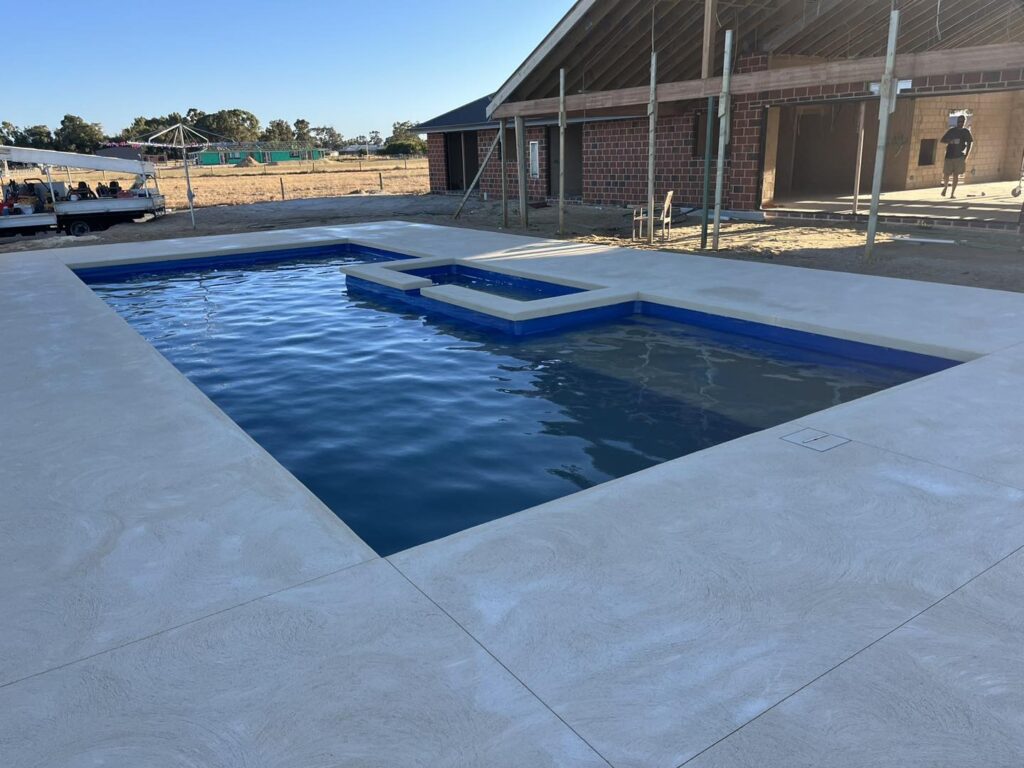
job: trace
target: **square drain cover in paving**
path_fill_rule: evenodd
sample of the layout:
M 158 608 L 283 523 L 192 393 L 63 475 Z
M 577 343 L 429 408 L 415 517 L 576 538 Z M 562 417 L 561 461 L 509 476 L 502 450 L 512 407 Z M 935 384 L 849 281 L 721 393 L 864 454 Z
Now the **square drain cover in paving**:
M 849 442 L 849 439 L 821 431 L 807 428 L 783 437 L 780 439 L 799 445 L 821 452 L 827 451 Z

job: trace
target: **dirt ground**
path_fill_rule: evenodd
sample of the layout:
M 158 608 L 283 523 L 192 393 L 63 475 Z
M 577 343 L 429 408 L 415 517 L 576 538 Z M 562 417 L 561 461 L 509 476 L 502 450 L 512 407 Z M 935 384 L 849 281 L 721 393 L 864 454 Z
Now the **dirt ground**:
M 359 158 L 343 158 L 308 162 L 292 162 L 248 167 L 216 166 L 189 168 L 196 206 L 238 205 L 281 200 L 283 191 L 285 200 L 348 195 L 382 191 L 391 194 L 420 194 L 429 191 L 427 158 L 395 159 Z M 183 168 L 158 168 L 159 189 L 165 195 L 167 207 L 180 208 L 187 206 L 186 187 Z M 74 185 L 84 180 L 93 190 L 100 181 L 107 183 L 115 179 L 126 189 L 135 181 L 132 175 L 73 170 L 69 178 Z M 39 175 L 38 171 L 13 173 L 16 179 Z M 68 176 L 55 173 L 55 180 L 67 182 Z
M 1024 292 L 1024 255 L 1021 238 L 1016 234 L 943 228 L 887 230 L 880 235 L 874 258 L 868 262 L 863 255 L 864 232 L 859 228 L 846 226 L 791 226 L 744 222 L 724 222 L 719 257 Z M 134 241 L 393 219 L 500 231 L 500 203 L 471 201 L 460 220 L 451 219 L 459 198 L 434 195 L 363 194 L 349 196 L 202 208 L 197 211 L 197 229 L 192 231 L 187 211 L 177 211 L 145 223 L 119 225 L 78 239 L 54 234 L 0 239 L 0 253 L 44 248 Z M 567 236 L 578 241 L 647 248 L 630 240 L 631 211 L 621 207 L 571 206 L 567 209 Z M 663 251 L 698 252 L 701 223 L 693 217 L 677 223 L 672 241 L 653 246 Z M 528 230 L 510 226 L 509 233 L 546 237 L 556 236 L 557 210 L 553 208 L 531 209 Z M 906 237 L 952 239 L 954 244 L 916 243 Z M 518 220 L 512 210 L 512 225 Z

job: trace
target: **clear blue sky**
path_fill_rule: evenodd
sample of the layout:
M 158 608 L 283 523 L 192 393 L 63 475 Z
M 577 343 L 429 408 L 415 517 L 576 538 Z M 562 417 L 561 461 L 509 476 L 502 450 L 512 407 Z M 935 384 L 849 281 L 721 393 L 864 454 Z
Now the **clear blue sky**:
M 194 107 L 207 111 L 237 107 L 253 111 L 264 124 L 275 118 L 308 120 L 314 125 L 332 125 L 348 137 L 378 129 L 387 137 L 395 120 L 426 120 L 498 88 L 572 4 L 571 0 L 520 0 L 509 4 L 476 0 L 422 0 L 418 2 L 351 2 L 347 0 L 211 0 L 148 4 L 18 0 L 11 32 L 20 43 L 8 47 L 8 64 L 0 101 L 0 119 L 22 126 L 44 123 L 54 128 L 66 112 L 100 123 L 109 134 L 122 130 L 136 115 L 161 115 Z

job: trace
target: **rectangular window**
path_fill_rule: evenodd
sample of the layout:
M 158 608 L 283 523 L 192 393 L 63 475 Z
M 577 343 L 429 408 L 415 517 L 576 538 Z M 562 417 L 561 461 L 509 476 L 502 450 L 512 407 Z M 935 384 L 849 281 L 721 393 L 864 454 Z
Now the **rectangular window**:
M 531 178 L 536 179 L 540 179 L 539 141 L 531 141 L 529 145 L 529 152 L 530 174 Z
M 937 139 L 922 139 L 920 145 L 918 162 L 918 166 L 930 166 L 935 165 L 937 143 Z

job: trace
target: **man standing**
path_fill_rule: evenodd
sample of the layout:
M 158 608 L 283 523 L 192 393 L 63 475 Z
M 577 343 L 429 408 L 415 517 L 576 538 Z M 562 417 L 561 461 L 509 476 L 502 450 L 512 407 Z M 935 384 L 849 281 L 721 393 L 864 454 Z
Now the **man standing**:
M 966 117 L 962 115 L 957 118 L 956 127 L 948 129 L 940 141 L 946 145 L 946 153 L 943 168 L 943 175 L 944 183 L 941 194 L 945 197 L 951 176 L 952 178 L 952 189 L 950 193 L 950 199 L 954 198 L 960 176 L 966 173 L 966 160 L 970 153 L 973 143 L 973 136 L 965 126 L 966 122 Z

